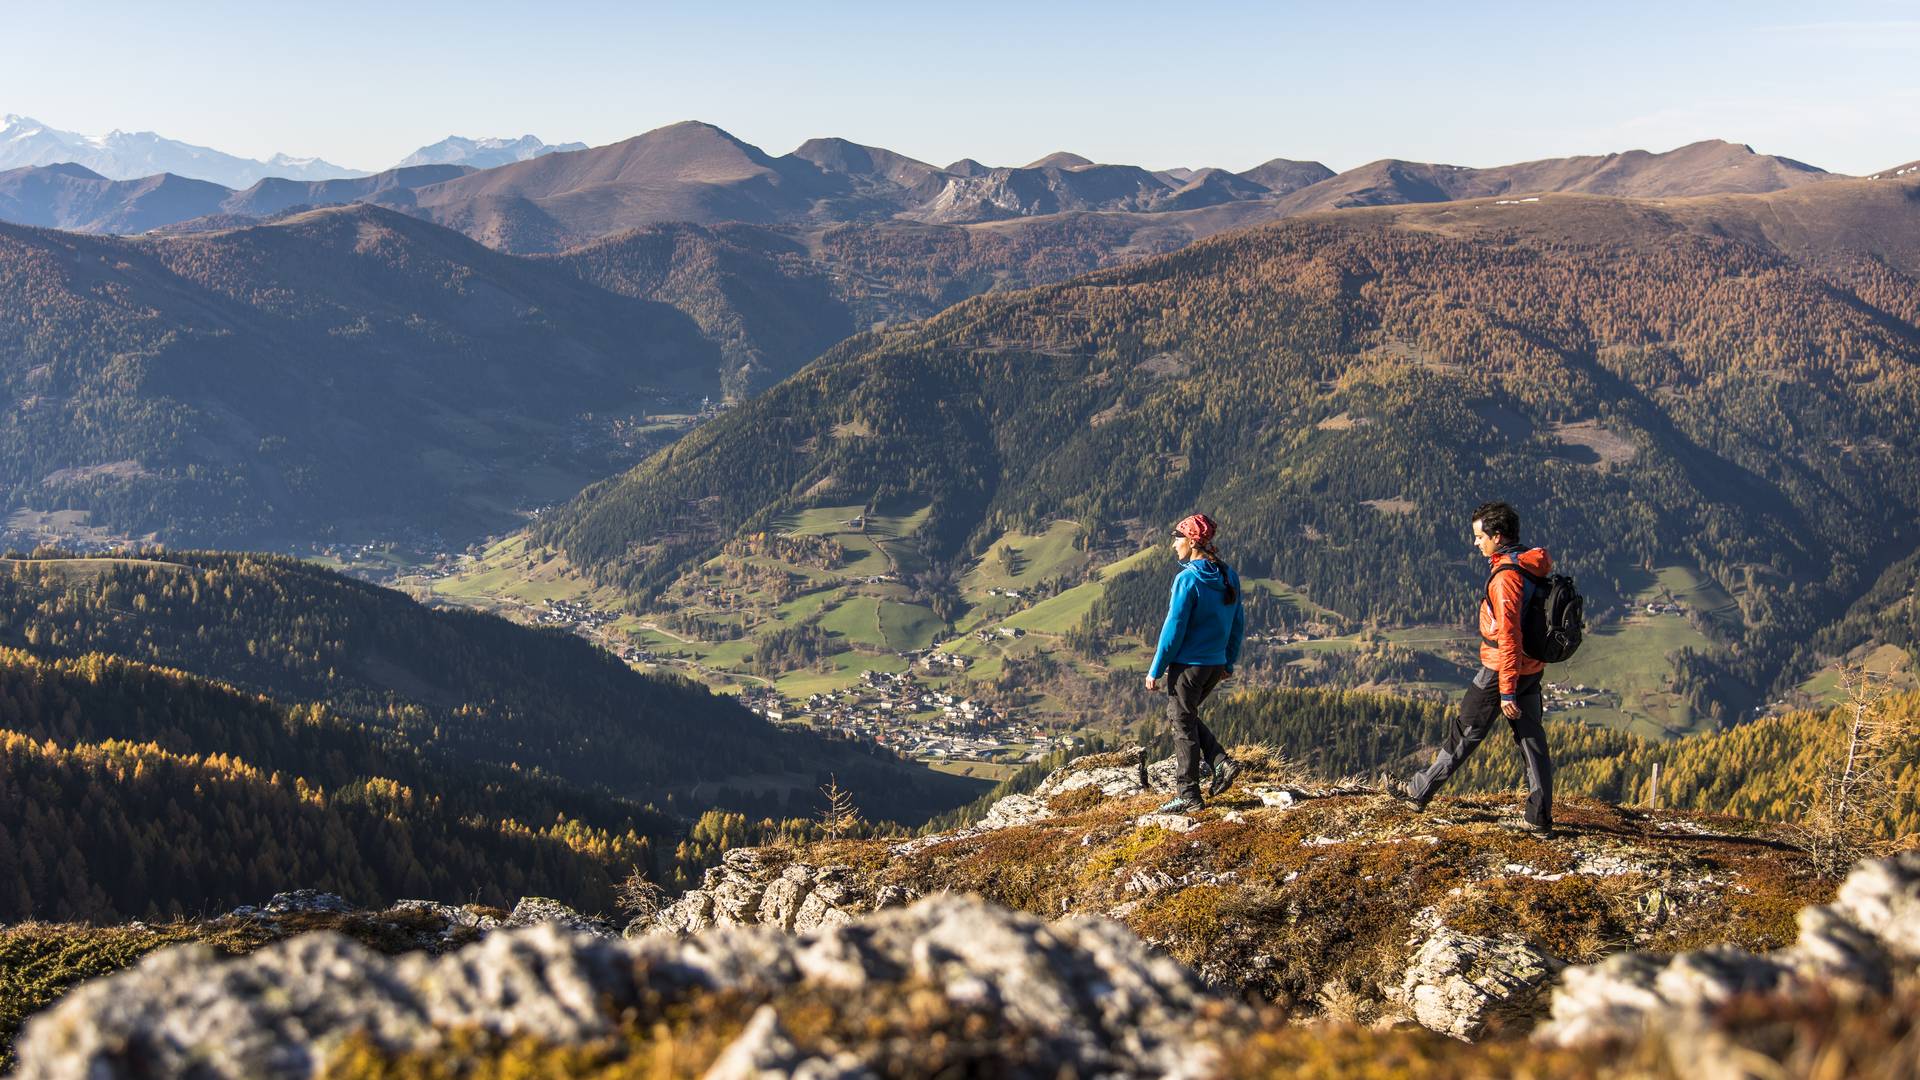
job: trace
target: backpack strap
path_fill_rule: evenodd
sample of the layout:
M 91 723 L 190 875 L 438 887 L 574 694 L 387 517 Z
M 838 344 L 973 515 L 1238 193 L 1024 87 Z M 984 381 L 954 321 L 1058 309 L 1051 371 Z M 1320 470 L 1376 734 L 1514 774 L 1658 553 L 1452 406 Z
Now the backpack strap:
M 1520 575 L 1525 583 L 1533 585 L 1536 591 L 1547 584 L 1548 580 L 1532 573 L 1518 563 L 1517 555 L 1509 552 L 1507 561 L 1493 567 L 1488 576 L 1483 602 L 1491 606 L 1491 587 L 1494 581 L 1501 572 L 1510 570 Z M 1481 639 L 1485 644 L 1496 645 L 1500 644 L 1482 633 Z M 1523 589 L 1522 604 L 1523 610 L 1530 598 Z

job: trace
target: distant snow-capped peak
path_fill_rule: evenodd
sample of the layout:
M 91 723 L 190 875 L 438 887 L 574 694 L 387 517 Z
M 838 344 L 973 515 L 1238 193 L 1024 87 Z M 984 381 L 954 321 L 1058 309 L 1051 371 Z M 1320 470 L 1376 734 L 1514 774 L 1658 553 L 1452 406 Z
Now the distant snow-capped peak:
M 568 152 L 586 149 L 585 143 L 547 144 L 533 135 L 524 135 L 517 138 L 495 137 L 474 138 L 450 136 L 436 143 L 422 147 L 398 163 L 397 168 L 434 164 L 459 164 L 484 169 L 521 161 L 557 152 Z
M 365 171 L 343 168 L 314 157 L 296 158 L 281 153 L 264 162 L 170 139 L 151 131 L 131 132 L 116 128 L 103 135 L 89 135 L 56 129 L 30 117 L 9 113 L 0 118 L 0 170 L 73 162 L 112 180 L 134 179 L 161 173 L 209 181 L 233 188 L 245 188 L 268 176 L 307 181 L 369 175 Z

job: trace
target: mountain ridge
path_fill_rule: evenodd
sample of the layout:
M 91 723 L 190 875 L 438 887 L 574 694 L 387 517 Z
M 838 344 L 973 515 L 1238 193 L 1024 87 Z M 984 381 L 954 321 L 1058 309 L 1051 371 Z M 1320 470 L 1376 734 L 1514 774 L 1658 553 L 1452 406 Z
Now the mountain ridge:
M 1336 175 L 1321 164 L 1277 158 L 1239 173 L 1210 168 L 1150 172 L 1132 165 L 1096 163 L 1062 151 L 1023 166 L 991 168 L 967 158 L 942 169 L 881 148 L 837 138 L 811 139 L 777 158 L 711 124 L 686 120 L 602 147 L 532 148 L 533 156 L 431 183 L 314 187 L 314 199 L 368 199 L 463 231 L 492 246 L 516 252 L 553 252 L 642 226 L 675 222 L 709 225 L 730 222 L 808 228 L 893 219 L 953 224 L 979 224 L 1086 211 L 1158 215 L 1209 207 L 1242 207 L 1235 224 L 1246 225 L 1319 210 L 1558 191 L 1649 197 L 1777 190 L 1832 178 L 1831 174 L 1788 158 L 1759 155 L 1746 146 L 1710 139 L 1657 154 L 1641 150 L 1474 168 L 1383 159 Z M 71 227 L 127 230 L 150 219 L 94 215 Z M 37 206 L 15 206 L 13 216 L 43 224 L 58 219 L 43 198 Z M 251 213 L 237 196 L 225 212 Z

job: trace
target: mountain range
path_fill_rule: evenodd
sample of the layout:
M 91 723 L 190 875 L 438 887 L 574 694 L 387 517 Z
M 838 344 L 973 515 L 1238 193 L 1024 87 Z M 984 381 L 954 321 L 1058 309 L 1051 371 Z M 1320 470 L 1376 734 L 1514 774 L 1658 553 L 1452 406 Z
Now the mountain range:
M 1387 159 L 1337 174 L 1319 163 L 1278 158 L 1239 173 L 1217 168 L 1153 170 L 1127 164 L 1102 164 L 1064 150 L 1017 167 L 990 167 L 966 158 L 941 168 L 891 151 L 835 138 L 813 139 L 778 158 L 709 124 L 686 121 L 601 147 L 549 146 L 530 136 L 511 141 L 450 138 L 409 156 L 401 167 L 432 164 L 471 166 L 470 174 L 307 190 L 313 205 L 368 200 L 457 229 L 497 249 L 521 253 L 557 251 L 647 225 L 744 223 L 806 229 L 877 220 L 965 226 L 1081 212 L 1148 215 L 1185 238 L 1316 210 L 1558 191 L 1649 197 L 1773 191 L 1835 178 L 1821 169 L 1726 142 L 1704 141 L 1663 153 L 1640 151 L 1475 168 Z M 156 201 L 142 188 L 113 189 L 81 198 L 64 190 L 87 177 L 14 172 L 0 174 L 0 185 L 13 192 L 0 207 L 5 219 L 94 232 L 134 232 L 215 214 L 215 225 L 272 214 L 274 207 L 242 193 L 195 189 L 192 195 Z

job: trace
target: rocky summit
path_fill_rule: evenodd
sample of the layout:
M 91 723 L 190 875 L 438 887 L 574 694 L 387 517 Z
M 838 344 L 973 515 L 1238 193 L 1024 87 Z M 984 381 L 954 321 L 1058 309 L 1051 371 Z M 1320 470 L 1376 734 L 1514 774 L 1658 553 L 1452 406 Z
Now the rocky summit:
M 220 941 L 166 947 L 121 972 L 81 984 L 28 1023 L 16 1047 L 19 1077 L 714 1076 L 1595 1076 L 1914 1075 L 1920 1064 L 1920 851 L 1864 861 L 1839 882 L 1806 872 L 1784 836 L 1751 823 L 1574 801 L 1559 808 L 1560 835 L 1547 842 L 1507 828 L 1507 798 L 1442 798 L 1421 815 L 1359 785 L 1314 783 L 1273 754 L 1243 746 L 1244 778 L 1194 815 L 1157 814 L 1172 767 L 1128 753 L 1084 757 L 964 828 L 903 841 L 861 840 L 732 850 L 695 890 L 614 935 L 603 921 L 533 897 L 509 912 L 408 901 L 382 913 L 348 912 L 336 896 L 293 892 L 223 919 L 255 934 L 241 949 Z

